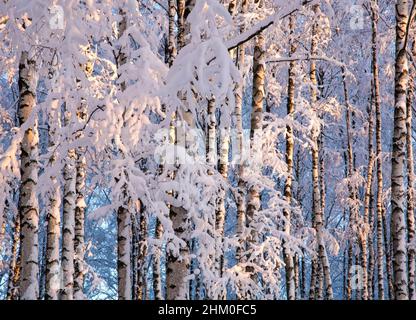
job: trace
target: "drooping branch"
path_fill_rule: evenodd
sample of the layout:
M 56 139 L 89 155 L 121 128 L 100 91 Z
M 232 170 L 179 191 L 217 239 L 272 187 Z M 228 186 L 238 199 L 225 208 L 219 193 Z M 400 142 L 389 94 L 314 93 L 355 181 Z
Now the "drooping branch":
M 281 20 L 287 17 L 300 10 L 300 8 L 307 5 L 311 5 L 319 3 L 319 0 L 302 0 L 297 4 L 293 4 L 279 12 L 270 16 L 256 24 L 256 25 L 232 39 L 226 42 L 226 45 L 229 51 L 250 40 L 272 25 L 277 21 Z

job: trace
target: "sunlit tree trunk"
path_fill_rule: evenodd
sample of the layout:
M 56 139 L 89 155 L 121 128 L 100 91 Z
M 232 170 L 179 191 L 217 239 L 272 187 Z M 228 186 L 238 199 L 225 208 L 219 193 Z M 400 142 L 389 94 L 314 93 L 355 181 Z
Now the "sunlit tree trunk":
M 132 300 L 132 268 L 131 264 L 132 248 L 132 220 L 131 222 L 132 214 L 132 201 L 129 197 L 126 190 L 127 186 L 122 186 L 123 199 L 123 203 L 117 210 L 117 263 L 118 285 L 118 300 Z M 118 25 L 118 37 L 121 38 L 127 29 L 127 22 L 126 13 L 122 10 L 120 10 L 121 20 Z M 119 68 L 127 63 L 127 57 L 122 48 L 117 55 L 117 67 Z M 122 82 L 120 85 L 120 90 L 123 91 L 126 89 L 126 83 Z
M 131 216 L 129 210 L 125 207 L 119 207 L 117 214 L 117 248 L 118 256 L 117 260 L 118 282 L 118 296 L 119 300 L 131 300 L 132 296 L 131 269 L 131 237 L 132 239 L 131 231 Z M 127 202 L 127 206 L 132 204 L 128 203 Z
M 182 246 L 179 251 L 179 256 L 175 256 L 171 254 L 168 255 L 168 259 L 166 273 L 166 295 L 167 300 L 187 299 L 188 293 L 189 288 L 188 281 L 185 280 L 189 273 L 190 262 L 189 247 L 187 246 Z M 181 239 L 187 239 L 186 235 L 188 227 L 187 214 L 183 208 L 177 208 L 172 206 L 171 208 L 170 217 L 172 221 L 173 228 L 177 237 Z
M 74 246 L 75 228 L 75 217 L 76 195 L 76 156 L 75 149 L 69 149 L 65 161 L 63 176 L 64 176 L 63 205 L 62 238 L 62 261 L 61 265 L 62 271 L 62 289 L 60 298 L 63 300 L 73 300 L 74 272 L 75 244 Z M 69 111 L 65 111 L 65 126 L 69 126 L 71 115 Z
M 393 267 L 393 260 L 392 262 L 393 257 L 392 252 L 393 254 L 393 249 L 391 227 L 389 230 L 388 223 L 388 219 L 386 213 L 386 205 L 384 205 L 382 215 L 383 232 L 384 244 L 385 264 L 386 272 L 387 277 L 388 299 L 394 299 L 394 290 Z
M 153 254 L 153 266 L 154 270 L 153 277 L 153 288 L 154 292 L 155 300 L 163 300 L 162 284 L 161 269 L 162 265 L 161 258 L 162 250 L 159 250 Z M 160 221 L 158 220 L 157 219 L 155 232 L 156 234 L 156 240 L 161 241 L 163 233 L 163 227 Z
M 383 198 L 382 200 L 383 193 L 382 154 L 381 125 L 382 125 L 380 92 L 379 79 L 378 54 L 378 31 L 377 29 L 379 16 L 378 9 L 378 0 L 371 0 L 371 7 L 372 29 L 372 59 L 373 89 L 374 101 L 376 116 L 376 142 L 377 176 L 377 203 L 376 208 L 377 228 L 376 232 L 377 246 L 377 271 L 378 293 L 378 300 L 384 300 L 384 265 L 383 258 L 384 260 L 383 239 Z
M 323 214 L 321 206 L 321 199 L 319 179 L 319 147 L 318 143 L 319 135 L 319 128 L 317 124 L 312 129 L 312 185 L 313 189 L 312 194 L 312 198 L 313 226 L 316 232 L 317 250 L 317 256 L 312 262 L 312 273 L 314 277 L 311 277 L 311 291 L 314 289 L 320 299 L 322 295 L 319 283 L 322 283 L 322 276 L 325 283 L 325 292 L 328 299 L 333 299 L 333 295 L 332 282 L 330 272 L 330 268 L 323 237 Z M 316 105 L 318 97 L 317 88 L 318 83 L 317 78 L 316 64 L 315 60 L 311 59 L 310 64 L 311 96 L 311 102 L 312 108 L 316 111 Z M 318 43 L 317 24 L 314 24 L 312 31 L 311 50 L 311 54 L 312 56 L 316 55 Z M 320 13 L 319 5 L 314 5 L 313 10 L 315 14 Z M 315 287 L 317 282 L 319 286 Z
M 263 112 L 263 106 L 265 94 L 265 62 L 264 58 L 265 52 L 264 44 L 265 46 L 264 36 L 260 33 L 256 39 L 254 50 L 253 63 L 253 84 L 252 105 L 251 118 L 250 141 L 250 155 L 251 159 L 256 165 L 262 151 L 261 147 Z M 250 231 L 247 241 L 248 250 L 251 250 L 251 244 L 257 241 L 257 231 L 253 221 L 256 212 L 260 210 L 261 205 L 260 200 L 260 189 L 258 185 L 252 185 L 248 191 L 246 218 L 246 225 Z M 251 274 L 252 279 L 256 278 L 254 271 L 251 267 L 247 267 L 246 271 Z
M 166 62 L 171 67 L 177 54 L 176 44 L 175 29 L 175 20 L 177 9 L 177 5 L 180 1 L 170 0 L 168 2 L 168 49 L 167 53 Z M 153 254 L 153 285 L 154 295 L 156 300 L 163 300 L 161 271 L 162 265 L 161 259 L 162 251 L 160 246 Z M 155 237 L 162 246 L 161 241 L 163 234 L 163 226 L 158 218 L 156 221 L 155 233 Z M 163 165 L 160 169 L 160 172 L 163 172 Z
M 177 21 L 178 29 L 177 42 L 179 50 L 183 48 L 185 45 L 185 0 L 177 0 L 177 14 L 178 16 Z
M 46 257 L 45 282 L 45 300 L 56 300 L 59 298 L 60 280 L 60 229 L 61 186 L 56 177 L 52 176 L 51 181 L 53 185 L 50 193 L 49 194 L 49 205 L 46 219 L 47 223 Z M 60 114 L 58 110 L 60 107 L 59 100 L 55 100 L 52 102 L 49 122 L 53 121 L 59 128 L 60 120 Z M 49 149 L 53 149 L 55 146 L 54 140 L 56 137 L 54 129 L 50 129 L 49 136 Z M 50 159 L 50 165 L 54 164 L 56 160 L 56 155 L 54 151 Z
M 9 273 L 7 293 L 7 300 L 19 300 L 19 292 L 20 270 L 21 265 L 20 254 L 20 231 L 21 233 L 20 224 L 20 217 L 18 213 L 14 218 L 13 235 L 11 252 L 11 256 L 9 266 Z
M 288 206 L 291 207 L 292 195 L 292 186 L 294 143 L 293 129 L 291 125 L 287 125 L 286 128 L 286 153 L 287 175 L 284 190 L 284 196 Z M 288 300 L 296 300 L 295 277 L 293 256 L 290 250 L 287 241 L 283 241 L 283 251 L 286 274 L 286 292 Z M 293 120 L 295 109 L 295 62 L 291 61 L 289 65 L 288 76 L 288 92 L 287 111 L 287 115 L 289 122 L 293 122 Z M 291 210 L 284 207 L 283 214 L 285 218 L 284 231 L 290 237 L 291 225 Z M 293 37 L 295 25 L 295 16 L 290 16 L 289 20 L 290 36 Z M 293 39 L 290 40 L 290 55 L 294 54 L 296 50 Z
M 413 126 L 412 128 L 413 110 L 412 111 L 414 95 L 414 68 L 411 68 L 409 79 L 409 84 L 407 96 L 407 110 L 406 129 L 407 133 L 406 136 L 407 158 L 407 200 L 407 211 L 408 249 L 408 267 L 409 289 L 409 299 L 416 300 L 415 283 L 415 263 L 416 255 L 414 247 L 415 233 L 414 200 L 415 202 L 414 191 L 414 187 L 415 175 L 414 171 L 412 138 Z
M 226 189 L 221 187 L 220 193 L 218 197 L 218 201 L 216 215 L 216 225 L 217 235 L 220 239 L 217 239 L 218 243 L 217 247 L 218 247 L 216 259 L 216 269 L 219 270 L 219 276 L 222 277 L 224 268 L 224 252 L 223 248 L 224 236 L 224 228 L 226 212 L 225 202 L 226 200 Z M 218 170 L 220 174 L 221 174 L 225 181 L 228 181 L 228 164 L 230 140 L 230 128 L 229 123 L 225 123 L 221 125 L 218 131 L 219 135 L 219 149 Z M 237 1 L 235 0 L 231 0 L 229 3 L 228 10 L 231 16 L 235 16 Z M 235 50 L 230 52 L 231 58 L 234 58 Z
M 245 191 L 244 193 L 245 184 L 243 178 L 244 171 L 243 156 L 243 124 L 242 120 L 243 98 L 243 83 L 236 84 L 235 95 L 235 112 L 234 110 L 236 133 L 236 157 L 238 162 L 237 166 L 238 180 L 238 186 L 236 203 L 237 209 L 237 236 L 239 241 L 239 245 L 236 252 L 237 261 L 241 262 L 244 249 L 244 243 L 242 235 L 246 221 L 245 216 Z M 240 72 L 243 72 L 245 61 L 245 45 L 241 44 L 237 50 L 237 56 L 236 63 Z M 246 14 L 248 9 L 248 0 L 242 0 L 241 5 L 241 14 Z M 244 32 L 245 28 L 244 22 L 240 26 L 240 32 Z
M 391 230 L 393 241 L 393 272 L 395 299 L 400 300 L 408 300 L 407 257 L 406 232 L 405 212 L 406 208 L 405 200 L 404 179 L 406 131 L 406 104 L 408 81 L 408 61 L 406 48 L 407 42 L 407 30 L 409 18 L 409 0 L 397 0 L 396 5 L 396 50 L 395 73 L 395 93 L 394 116 L 393 146 L 392 159 L 391 186 L 391 205 L 392 209 L 391 224 Z
M 74 244 L 75 248 L 74 271 L 74 299 L 80 300 L 85 298 L 83 293 L 85 268 L 84 263 L 84 236 L 85 206 L 86 208 L 85 199 L 86 167 L 87 167 L 85 153 L 85 147 L 80 146 L 76 150 L 76 193 L 75 216 L 75 226 L 74 233 L 75 231 Z M 87 117 L 87 109 L 84 100 L 77 112 L 77 118 L 80 123 L 85 124 Z M 78 140 L 83 137 L 83 133 L 80 133 L 77 137 Z
M 351 185 L 351 180 L 349 183 L 349 197 L 351 203 L 349 207 L 349 225 L 348 227 L 349 231 L 348 248 L 347 273 L 347 286 L 346 291 L 348 300 L 352 300 L 352 285 L 354 253 L 354 247 L 358 240 L 357 235 L 354 230 L 357 228 L 358 219 L 357 196 L 357 191 L 355 187 Z M 347 153 L 347 161 L 348 165 L 347 170 L 349 179 L 352 179 L 355 170 L 354 161 L 351 121 L 351 104 L 350 106 L 348 91 L 345 74 L 345 68 L 342 66 L 342 74 L 346 115 Z
M 176 9 L 175 0 L 168 0 L 168 54 L 167 61 L 169 66 L 171 66 L 172 65 L 177 53 L 176 47 L 175 30 L 175 23 Z M 178 3 L 182 1 L 184 0 L 178 0 Z
M 373 176 L 374 163 L 373 142 L 374 128 L 373 121 L 372 100 L 369 107 L 368 124 L 368 157 L 367 178 L 365 190 L 364 201 L 364 211 L 363 218 L 365 225 L 360 233 L 361 255 L 361 266 L 363 271 L 362 286 L 362 300 L 369 300 L 368 281 L 368 248 L 370 232 L 370 204 L 372 192 Z
M 145 210 L 143 210 L 141 202 L 139 205 L 141 213 L 140 221 L 138 233 L 139 237 L 139 243 L 137 261 L 138 274 L 137 281 L 137 288 L 138 290 L 137 295 L 137 299 L 140 300 L 145 299 L 146 295 L 147 282 L 146 280 L 147 270 L 146 265 L 146 261 L 148 249 L 147 242 L 148 228 L 147 221 L 148 221 Z
M 172 227 L 177 237 L 187 244 L 180 247 L 178 257 L 168 252 L 166 272 L 166 299 L 169 300 L 185 299 L 189 297 L 189 281 L 187 278 L 189 274 L 191 261 L 189 243 L 187 234 L 190 226 L 189 224 L 187 211 L 183 208 L 179 208 L 172 206 L 170 208 L 170 218 L 172 222 Z M 186 42 L 185 36 L 189 33 L 189 24 L 186 24 L 186 19 L 194 6 L 194 0 L 178 0 L 177 7 L 178 11 L 178 50 L 181 50 L 185 46 Z M 175 136 L 171 138 L 176 145 L 177 139 L 175 131 L 171 130 L 174 135 Z M 172 119 L 173 124 L 175 119 Z
M 39 212 L 36 189 L 38 178 L 38 141 L 37 120 L 33 120 L 33 126 L 29 127 L 24 133 L 23 139 L 21 143 L 21 155 L 20 159 L 21 163 L 20 171 L 21 175 L 21 184 L 19 193 L 18 210 L 20 215 L 21 229 L 21 235 L 20 239 L 21 251 L 20 299 L 24 300 L 26 299 L 33 300 L 38 298 L 39 292 L 39 284 L 38 277 L 39 273 L 38 256 L 38 244 Z M 35 108 L 37 79 L 36 75 L 35 62 L 29 58 L 27 52 L 22 52 L 21 59 L 19 65 L 19 106 L 18 113 L 20 125 L 23 125 L 29 118 Z

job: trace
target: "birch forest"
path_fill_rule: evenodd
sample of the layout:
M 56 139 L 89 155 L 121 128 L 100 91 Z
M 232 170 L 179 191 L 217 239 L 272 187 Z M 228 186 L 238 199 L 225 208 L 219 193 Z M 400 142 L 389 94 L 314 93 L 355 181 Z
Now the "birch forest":
M 415 169 L 416 124 L 412 117 L 416 111 L 416 0 L 0 0 L 0 300 L 416 300 Z

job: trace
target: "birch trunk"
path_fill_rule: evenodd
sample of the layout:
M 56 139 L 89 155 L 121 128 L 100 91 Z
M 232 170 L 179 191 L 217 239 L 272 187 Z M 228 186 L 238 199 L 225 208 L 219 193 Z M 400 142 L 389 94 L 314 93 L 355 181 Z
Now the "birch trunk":
M 117 260 L 118 282 L 118 296 L 119 300 L 131 300 L 132 298 L 131 267 L 131 237 L 132 239 L 131 230 L 131 215 L 129 211 L 126 207 L 122 206 L 118 208 L 117 217 Z M 125 205 L 130 208 L 130 201 Z
M 37 120 L 35 120 L 33 127 L 28 128 L 24 133 L 23 139 L 21 143 L 21 165 L 20 169 L 21 177 L 21 182 L 19 196 L 18 207 L 21 223 L 21 266 L 20 289 L 20 299 L 25 300 L 33 300 L 38 299 L 39 291 L 39 284 L 38 277 L 39 273 L 38 256 L 38 240 L 39 218 L 39 211 L 36 190 L 38 178 L 38 143 Z M 35 106 L 36 98 L 36 91 L 37 79 L 36 75 L 35 62 L 29 58 L 27 52 L 23 52 L 21 58 L 19 65 L 19 107 L 18 111 L 19 121 L 22 126 L 29 118 Z
M 63 177 L 64 175 L 63 207 L 63 217 L 62 226 L 63 230 L 62 247 L 62 262 L 61 266 L 62 270 L 62 282 L 61 300 L 73 300 L 74 272 L 75 244 L 74 246 L 75 228 L 75 216 L 76 194 L 76 169 L 75 165 L 76 161 L 76 156 L 75 149 L 69 149 L 65 161 Z M 65 125 L 68 126 L 69 122 L 70 114 L 66 111 L 65 120 Z
M 394 299 L 394 282 L 393 278 L 392 245 L 392 235 L 391 230 L 391 228 L 389 233 L 389 231 L 385 207 L 383 206 L 382 220 L 384 233 L 383 231 L 384 243 L 384 249 L 386 264 L 386 269 L 388 289 L 388 297 L 390 300 Z
M 177 9 L 178 0 L 175 5 L 175 0 L 168 0 L 168 49 L 166 62 L 168 63 L 169 67 L 171 67 L 177 54 L 176 44 L 175 29 L 175 20 Z M 162 281 L 161 272 L 162 264 L 161 259 L 162 251 L 159 247 L 153 254 L 153 288 L 154 292 L 155 300 L 163 300 L 162 285 Z M 155 236 L 156 240 L 160 242 L 163 236 L 163 227 L 159 219 L 156 219 Z M 161 167 L 159 172 L 163 172 L 163 167 Z
M 408 61 L 406 48 L 407 40 L 406 42 L 407 29 L 409 18 L 409 0 L 397 0 L 396 5 L 396 52 L 395 75 L 395 94 L 394 117 L 393 145 L 391 183 L 391 199 L 392 215 L 391 220 L 393 243 L 393 271 L 395 299 L 400 300 L 406 300 L 409 298 L 408 291 L 407 266 L 406 225 L 405 218 L 405 202 L 404 179 L 403 175 L 404 171 L 406 135 L 406 102 L 408 82 Z
M 369 254 L 368 259 L 368 277 L 367 281 L 368 295 L 369 300 L 375 300 L 374 276 L 375 262 L 374 239 L 374 233 L 376 220 L 375 219 L 375 212 L 373 202 L 374 204 L 374 192 L 375 191 L 371 190 L 369 210 L 370 215 L 369 218 L 369 223 L 370 227 L 368 241 L 368 250 Z M 374 177 L 373 180 L 374 182 Z
M 138 272 L 137 283 L 138 281 L 137 289 L 138 287 L 137 298 L 139 300 L 143 300 L 146 296 L 147 281 L 146 280 L 146 268 L 145 266 L 147 254 L 147 236 L 148 232 L 147 223 L 147 218 L 145 212 L 142 207 L 142 204 L 140 204 L 141 211 L 141 215 L 139 229 L 139 250 L 137 260 L 138 260 L 137 264 Z
M 356 207 L 357 193 L 357 189 L 350 184 L 349 187 L 349 195 L 351 203 L 349 207 L 349 225 L 348 227 L 350 232 L 348 242 L 348 266 L 347 289 L 347 299 L 350 300 L 352 299 L 352 286 L 353 268 L 352 270 L 353 262 L 353 249 L 358 239 L 358 235 L 353 233 L 353 229 L 354 230 L 359 227 L 357 226 L 358 218 L 358 208 Z M 349 98 L 346 80 L 345 75 L 345 69 L 346 68 L 342 67 L 342 76 L 343 80 L 344 96 L 346 111 L 346 120 L 347 142 L 347 150 L 348 176 L 351 180 L 355 170 L 354 163 L 354 157 L 352 137 L 351 128 L 351 106 L 349 102 Z
M 166 296 L 167 300 L 185 299 L 189 298 L 189 280 L 187 279 L 191 262 L 190 251 L 188 240 L 188 231 L 190 226 L 188 220 L 188 212 L 184 209 L 171 206 L 170 209 L 170 218 L 172 222 L 172 226 L 176 236 L 184 241 L 186 245 L 179 248 L 179 256 L 175 256 L 169 252 L 167 259 L 166 276 Z M 185 22 L 187 17 L 194 6 L 194 0 L 178 0 L 178 50 L 182 49 L 186 45 L 185 35 L 189 33 L 189 29 Z M 173 141 L 177 144 L 177 139 L 175 130 L 170 131 L 174 134 Z
M 288 207 L 291 207 L 292 195 L 292 184 L 294 145 L 293 127 L 289 124 L 286 128 L 286 152 L 287 176 L 284 188 L 284 196 Z M 294 263 L 292 254 L 286 241 L 283 241 L 283 251 L 286 275 L 286 292 L 288 300 L 295 300 L 296 297 Z M 295 62 L 293 61 L 289 63 L 288 78 L 288 92 L 287 111 L 287 115 L 289 122 L 293 122 L 293 118 L 295 110 Z M 283 214 L 285 218 L 284 231 L 290 237 L 291 223 L 291 212 L 289 208 L 284 208 Z M 290 36 L 292 39 L 295 26 L 295 18 L 293 15 L 289 17 Z M 295 53 L 296 49 L 295 45 L 293 43 L 293 39 L 290 40 L 290 57 Z
M 175 0 L 168 0 L 168 57 L 167 61 L 169 66 L 171 66 L 172 65 L 177 53 L 175 39 L 175 21 L 176 11 Z M 180 0 L 179 0 L 178 3 L 182 1 Z
M 368 241 L 370 226 L 369 224 L 370 206 L 373 178 L 374 159 L 373 146 L 373 138 L 374 130 L 373 123 L 372 100 L 370 103 L 369 109 L 368 124 L 369 122 L 368 131 L 368 158 L 367 179 L 364 198 L 364 212 L 363 219 L 365 224 L 364 229 L 360 234 L 361 250 L 361 266 L 363 271 L 362 286 L 362 299 L 367 301 L 369 297 L 368 286 Z
M 179 251 L 179 256 L 175 256 L 171 254 L 168 255 L 168 260 L 166 272 L 166 292 L 167 300 L 187 299 L 189 286 L 187 280 L 185 280 L 189 273 L 190 261 L 189 247 L 187 245 L 181 247 Z M 175 234 L 181 239 L 187 239 L 188 224 L 187 217 L 187 212 L 182 208 L 178 208 L 171 206 L 170 217 Z
M 219 195 L 219 199 L 217 207 L 216 218 L 216 226 L 217 234 L 220 238 L 217 240 L 219 241 L 218 250 L 219 258 L 217 255 L 217 268 L 219 271 L 219 276 L 222 277 L 224 268 L 224 250 L 223 246 L 224 230 L 226 211 L 225 205 L 226 195 L 226 190 L 222 188 Z M 220 130 L 220 154 L 218 166 L 218 170 L 220 174 L 221 174 L 225 181 L 228 181 L 228 168 L 229 146 L 229 141 L 230 137 L 229 132 L 229 128 L 227 127 Z
M 84 240 L 85 202 L 86 166 L 87 168 L 85 153 L 86 152 L 85 147 L 80 146 L 76 150 L 76 195 L 75 214 L 74 245 L 75 249 L 74 266 L 75 267 L 74 274 L 74 299 L 81 300 L 85 298 L 83 293 L 85 268 L 84 265 Z M 83 101 L 77 113 L 77 118 L 80 123 L 85 124 L 87 117 L 87 109 L 84 101 Z M 77 137 L 78 140 L 83 137 L 83 133 L 80 133 Z
M 414 200 L 415 202 L 414 193 L 414 183 L 415 177 L 413 161 L 414 157 L 413 155 L 412 136 L 413 129 L 412 125 L 413 113 L 412 106 L 413 108 L 414 88 L 414 69 L 412 67 L 409 78 L 409 84 L 407 96 L 407 110 L 406 129 L 407 133 L 406 136 L 407 158 L 407 172 L 408 176 L 407 187 L 407 211 L 408 249 L 408 267 L 409 289 L 409 300 L 416 300 L 415 283 L 415 271 L 416 267 L 415 265 L 416 253 L 414 248 L 415 234 Z
M 372 64 L 374 101 L 376 116 L 376 142 L 377 176 L 377 202 L 376 206 L 377 214 L 377 265 L 378 299 L 383 301 L 384 297 L 384 264 L 383 259 L 384 255 L 383 244 L 383 198 L 382 200 L 383 192 L 382 155 L 382 150 L 381 127 L 382 123 L 381 112 L 381 104 L 380 93 L 379 78 L 378 55 L 378 21 L 379 17 L 378 6 L 378 0 L 372 0 L 371 5 L 372 29 Z
M 224 263 L 224 250 L 223 246 L 224 240 L 224 229 L 226 210 L 225 206 L 226 196 L 226 190 L 223 188 L 221 188 L 220 193 L 218 197 L 218 201 L 216 215 L 216 225 L 217 235 L 220 239 L 217 239 L 218 243 L 217 248 L 218 246 L 216 261 L 216 269 L 219 270 L 219 277 L 223 277 Z M 219 149 L 218 170 L 220 174 L 221 174 L 225 181 L 228 181 L 228 160 L 229 156 L 230 134 L 230 130 L 229 125 L 227 122 L 223 127 L 219 129 Z M 232 17 L 235 15 L 237 2 L 236 0 L 232 0 L 229 2 L 228 11 Z M 231 58 L 234 59 L 235 50 L 233 50 L 230 53 Z
M 47 229 L 46 252 L 45 289 L 45 300 L 56 300 L 59 298 L 60 278 L 60 225 L 61 187 L 56 177 L 52 176 L 51 180 L 53 187 L 49 195 L 49 203 L 47 217 Z M 51 112 L 49 117 L 49 121 L 53 121 L 59 125 L 59 119 L 60 119 L 58 110 L 59 106 L 59 100 L 53 100 L 51 108 Z M 49 133 L 49 148 L 52 149 L 55 147 L 54 138 L 55 140 L 55 131 L 51 130 Z M 55 163 L 56 159 L 56 155 L 54 152 L 49 162 L 51 165 Z
M 16 214 L 14 221 L 13 237 L 12 241 L 11 256 L 11 260 L 9 266 L 9 275 L 7 293 L 7 300 L 19 300 L 19 293 L 20 271 L 21 265 L 19 248 L 20 250 L 20 234 L 21 230 L 20 225 L 20 218 L 19 214 Z
M 244 191 L 245 185 L 243 178 L 244 173 L 243 154 L 243 127 L 242 118 L 243 96 L 243 84 L 237 84 L 235 92 L 235 111 L 234 111 L 236 130 L 236 140 L 237 158 L 239 162 L 237 166 L 238 179 L 237 202 L 236 200 L 237 212 L 237 232 L 236 232 L 239 242 L 236 252 L 236 258 L 241 263 L 243 254 L 241 253 L 244 251 L 243 236 L 242 236 L 246 222 L 245 211 L 245 195 Z M 241 44 L 237 50 L 237 66 L 240 72 L 243 72 L 245 61 L 245 45 Z M 242 0 L 241 7 L 241 14 L 246 14 L 248 10 L 248 0 Z M 244 22 L 240 26 L 240 33 L 244 32 L 245 28 Z
M 153 288 L 154 292 L 155 300 L 162 300 L 164 299 L 162 289 L 161 266 L 162 268 L 161 258 L 162 250 L 160 250 L 155 253 L 154 252 L 153 261 L 153 270 L 154 274 L 153 275 Z M 157 220 L 156 225 L 156 229 L 155 231 L 157 241 L 161 241 L 163 233 L 163 227 L 160 221 L 158 220 Z
M 127 186 L 123 184 L 122 191 L 123 204 L 117 209 L 117 262 L 118 284 L 118 300 L 132 300 L 132 268 L 131 264 L 132 250 L 132 224 L 131 219 L 132 201 L 128 195 Z M 118 37 L 121 38 L 124 34 L 127 28 L 127 21 L 126 14 L 123 10 L 119 10 L 121 20 L 118 25 Z M 117 57 L 117 66 L 118 68 L 127 63 L 127 57 L 122 47 Z M 126 87 L 125 81 L 120 84 L 120 90 L 125 91 Z M 123 175 L 127 176 L 126 171 Z
M 316 259 L 312 262 L 317 276 L 318 283 L 322 283 L 322 276 L 325 281 L 325 291 L 328 299 L 333 299 L 333 295 L 332 282 L 330 274 L 330 268 L 323 237 L 323 214 L 321 206 L 321 198 L 319 180 L 319 147 L 318 143 L 319 133 L 317 126 L 312 127 L 312 139 L 313 143 L 312 148 L 312 183 L 313 187 L 312 198 L 313 225 L 316 231 L 317 243 L 317 252 L 319 263 Z M 310 78 L 312 87 L 311 92 L 311 104 L 313 109 L 315 110 L 318 97 L 317 89 L 316 62 L 311 59 L 310 66 Z M 317 26 L 315 23 L 312 30 L 311 55 L 316 55 L 318 42 Z M 319 5 L 314 5 L 313 10 L 315 14 L 320 13 Z M 318 285 L 318 299 L 321 295 L 319 288 L 322 285 Z M 311 284 L 311 288 L 315 287 Z M 317 267 L 321 264 L 320 268 Z
M 253 86 L 251 119 L 250 140 L 250 155 L 252 160 L 256 161 L 256 158 L 261 156 L 261 151 L 263 111 L 263 106 L 265 94 L 265 64 L 264 57 L 265 53 L 264 44 L 265 44 L 263 35 L 259 34 L 256 39 L 254 50 L 253 63 Z M 256 239 L 256 229 L 253 223 L 255 213 L 260 210 L 260 189 L 258 185 L 254 185 L 249 188 L 248 195 L 246 217 L 246 226 L 250 229 L 250 234 L 247 243 L 248 250 L 250 251 L 251 245 Z M 252 267 L 247 267 L 246 272 L 250 273 L 252 279 L 257 278 Z
M 177 42 L 179 50 L 183 48 L 185 45 L 185 0 L 177 0 L 177 9 L 178 21 L 177 19 L 178 29 Z

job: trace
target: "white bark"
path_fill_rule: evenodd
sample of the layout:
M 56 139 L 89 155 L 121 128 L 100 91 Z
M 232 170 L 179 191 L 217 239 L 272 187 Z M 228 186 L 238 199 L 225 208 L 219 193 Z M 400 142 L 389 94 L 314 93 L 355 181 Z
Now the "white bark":
M 289 124 L 286 128 L 286 154 L 287 176 L 284 188 L 284 196 L 288 206 L 291 206 L 292 196 L 292 186 L 294 143 L 293 129 Z M 286 241 L 283 241 L 283 251 L 286 273 L 286 291 L 288 300 L 296 300 L 295 277 L 293 256 Z M 293 61 L 289 63 L 288 80 L 288 93 L 287 112 L 287 116 L 289 119 L 293 119 L 295 108 L 295 62 Z M 283 212 L 286 221 L 284 224 L 284 232 L 290 237 L 291 225 L 291 209 L 285 208 Z M 295 25 L 295 16 L 289 17 L 290 36 L 293 36 Z M 293 39 L 291 39 L 290 44 L 290 55 L 294 54 L 297 49 L 293 43 Z
M 406 205 L 405 200 L 404 181 L 405 157 L 406 129 L 406 102 L 408 82 L 408 61 L 406 49 L 406 41 L 407 27 L 409 19 L 409 0 L 397 0 L 396 5 L 396 52 L 395 75 L 395 93 L 394 116 L 393 146 L 392 161 L 391 186 L 391 196 L 392 218 L 391 229 L 393 241 L 393 272 L 395 299 L 400 300 L 408 300 L 407 260 L 406 229 L 405 215 Z
M 85 194 L 86 172 L 87 164 L 85 154 L 85 147 L 80 146 L 76 150 L 76 193 L 75 216 L 74 244 L 75 248 L 74 267 L 75 267 L 74 274 L 74 299 L 81 300 L 85 298 L 83 293 L 84 285 L 85 264 L 84 259 L 84 240 L 85 202 Z M 77 117 L 80 123 L 84 124 L 87 118 L 85 101 L 83 101 L 77 113 Z M 76 138 L 79 139 L 83 137 L 82 131 Z
M 74 270 L 74 262 L 75 252 L 74 247 L 75 225 L 76 186 L 76 170 L 75 166 L 76 156 L 74 149 L 70 149 L 65 160 L 64 173 L 63 172 L 64 178 L 63 205 L 63 217 L 62 226 L 63 230 L 62 232 L 63 236 L 62 241 L 62 261 L 61 265 L 62 271 L 62 282 L 61 300 L 73 300 Z M 69 113 L 66 114 L 65 124 L 68 125 L 68 121 Z
M 45 296 L 45 300 L 56 300 L 59 298 L 60 278 L 60 223 L 61 187 L 55 176 L 51 176 L 51 181 L 53 186 L 51 191 L 49 194 L 49 203 L 47 217 L 47 241 L 46 245 Z M 49 116 L 49 120 L 59 124 L 59 114 L 58 110 L 59 106 L 59 100 L 54 100 L 51 105 L 51 111 Z M 55 131 L 51 130 L 49 133 L 49 148 L 51 149 L 55 147 L 54 139 L 56 138 Z M 50 162 L 51 165 L 55 163 L 57 154 L 53 153 Z
M 39 209 L 36 194 L 36 190 L 38 178 L 38 143 L 37 120 L 34 125 L 25 131 L 21 145 L 21 183 L 18 207 L 21 221 L 21 267 L 20 290 L 20 297 L 23 301 L 24 299 L 33 300 L 38 299 L 39 291 L 39 284 L 38 277 L 39 273 L 38 254 Z M 29 59 L 27 52 L 23 52 L 21 58 L 19 65 L 19 108 L 18 112 L 20 124 L 26 123 L 35 106 L 37 81 L 34 61 Z

